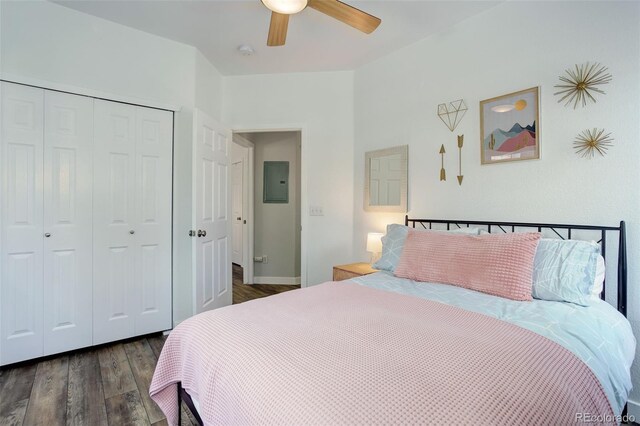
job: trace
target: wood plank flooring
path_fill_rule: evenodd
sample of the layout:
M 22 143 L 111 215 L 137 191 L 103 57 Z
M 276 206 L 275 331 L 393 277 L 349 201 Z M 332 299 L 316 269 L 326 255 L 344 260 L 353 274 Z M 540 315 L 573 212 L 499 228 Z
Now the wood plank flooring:
M 300 285 L 259 284 L 254 284 L 250 285 L 242 283 L 242 269 L 240 266 L 233 264 L 233 303 L 235 304 L 284 292 L 300 288 Z
M 134 425 L 167 425 L 166 418 L 149 396 L 148 391 L 157 360 L 165 340 L 165 336 L 159 334 L 92 348 L 90 348 L 0 369 L 0 426 L 30 426 L 85 425 L 94 426 L 111 425 L 115 426 Z M 301 286 L 281 285 L 242 285 L 242 269 L 234 264 L 233 304 L 239 303 L 294 289 Z M 183 406 L 183 425 L 196 425 L 195 421 Z

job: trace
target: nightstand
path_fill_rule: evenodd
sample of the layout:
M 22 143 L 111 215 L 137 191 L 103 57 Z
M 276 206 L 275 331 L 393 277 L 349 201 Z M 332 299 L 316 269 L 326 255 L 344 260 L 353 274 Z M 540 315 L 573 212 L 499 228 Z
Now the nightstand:
M 377 272 L 379 271 L 372 268 L 369 263 L 359 262 L 361 263 L 355 263 L 343 265 L 333 266 L 333 281 L 339 281 L 344 280 Z

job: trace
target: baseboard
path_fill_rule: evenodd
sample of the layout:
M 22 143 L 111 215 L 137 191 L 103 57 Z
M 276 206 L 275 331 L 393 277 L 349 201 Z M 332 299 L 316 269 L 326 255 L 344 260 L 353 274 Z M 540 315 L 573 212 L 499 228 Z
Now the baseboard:
M 292 285 L 300 285 L 301 281 L 301 277 L 274 277 L 258 276 L 254 276 L 254 284 L 269 284 Z
M 630 421 L 632 421 L 637 422 L 640 417 L 640 402 L 633 401 L 629 400 L 627 403 L 627 411 L 628 409 L 627 416 Z

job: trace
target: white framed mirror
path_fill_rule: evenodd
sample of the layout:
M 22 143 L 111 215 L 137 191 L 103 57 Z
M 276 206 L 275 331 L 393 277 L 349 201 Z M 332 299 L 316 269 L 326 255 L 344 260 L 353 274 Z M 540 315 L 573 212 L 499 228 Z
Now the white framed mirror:
M 407 212 L 407 205 L 408 145 L 399 146 L 365 153 L 365 172 L 364 211 L 381 212 Z

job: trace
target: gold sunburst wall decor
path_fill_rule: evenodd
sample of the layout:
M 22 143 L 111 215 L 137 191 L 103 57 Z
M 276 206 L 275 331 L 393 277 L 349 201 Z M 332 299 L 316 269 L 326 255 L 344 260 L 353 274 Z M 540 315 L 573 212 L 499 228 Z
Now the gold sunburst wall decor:
M 553 94 L 562 96 L 557 103 L 560 103 L 566 100 L 565 107 L 572 103 L 574 109 L 580 104 L 583 108 L 589 101 L 596 102 L 592 92 L 603 94 L 606 92 L 597 87 L 608 83 L 612 80 L 612 76 L 606 67 L 598 63 L 588 63 L 580 65 L 575 65 L 575 69 L 569 69 L 565 70 L 566 76 L 560 76 L 559 80 L 563 83 L 553 86 L 562 89 Z
M 613 145 L 613 138 L 611 137 L 611 133 L 605 133 L 604 129 L 593 128 L 591 129 L 583 130 L 575 139 L 573 144 L 577 154 L 581 155 L 583 157 L 593 158 L 596 152 L 602 156 L 606 154 L 608 149 Z

